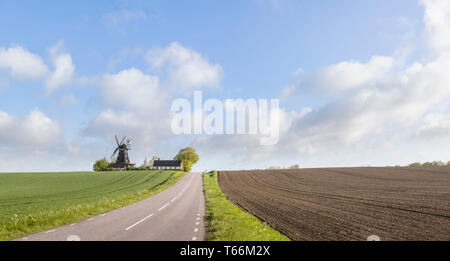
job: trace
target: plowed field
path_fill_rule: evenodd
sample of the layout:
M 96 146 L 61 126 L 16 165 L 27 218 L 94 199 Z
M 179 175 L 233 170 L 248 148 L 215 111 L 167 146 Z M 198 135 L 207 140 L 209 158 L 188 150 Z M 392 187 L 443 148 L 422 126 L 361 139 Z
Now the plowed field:
M 383 240 L 450 240 L 450 167 L 374 167 L 370 168 L 336 168 L 280 170 L 234 171 L 219 171 L 219 185 L 229 200 L 258 217 L 294 240 L 366 240 L 369 235 L 377 235 Z

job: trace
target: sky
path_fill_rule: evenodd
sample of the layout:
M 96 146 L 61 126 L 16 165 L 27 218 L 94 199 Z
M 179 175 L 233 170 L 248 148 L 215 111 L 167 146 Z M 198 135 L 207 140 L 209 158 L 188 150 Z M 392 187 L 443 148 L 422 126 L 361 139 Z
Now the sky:
M 66 171 L 91 170 L 95 159 L 110 156 L 115 147 L 114 135 L 131 137 L 133 141 L 129 154 L 132 161 L 138 165 L 155 155 L 163 159 L 173 158 L 181 147 L 193 146 L 201 158 L 193 170 L 267 168 L 273 166 L 287 167 L 296 164 L 306 167 L 405 165 L 417 161 L 450 161 L 450 2 L 446 0 L 378 0 L 306 1 L 296 0 L 172 1 L 4 1 L 0 2 L 0 172 L 23 171 Z M 195 90 L 203 91 L 203 98 L 230 99 L 279 99 L 279 141 L 276 145 L 264 146 L 259 143 L 259 135 L 175 135 L 171 130 L 171 103 L 178 98 L 192 99 Z

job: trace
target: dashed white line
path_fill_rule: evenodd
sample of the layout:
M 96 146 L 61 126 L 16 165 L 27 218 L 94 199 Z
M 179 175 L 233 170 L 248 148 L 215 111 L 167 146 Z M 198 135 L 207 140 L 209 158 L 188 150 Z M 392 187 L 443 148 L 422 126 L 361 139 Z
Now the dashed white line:
M 196 220 L 200 220 L 199 216 L 198 218 L 197 216 Z
M 196 225 L 199 225 L 200 222 L 196 222 L 195 226 Z
M 198 238 L 194 237 L 193 236 L 192 240 L 196 240 Z
M 55 231 L 55 229 L 47 231 L 44 233 L 50 233 Z
M 88 218 L 90 219 L 86 219 L 89 221 L 95 219 L 93 218 Z
M 157 210 L 160 211 L 169 205 L 169 203 L 166 204 Z
M 177 198 L 178 197 L 174 197 L 171 201 L 172 202 L 174 202 Z
M 200 216 L 200 213 L 198 213 L 197 216 Z
M 78 223 L 74 223 L 69 226 L 73 226 L 77 224 Z
M 152 212 L 151 214 L 150 214 L 144 218 L 132 225 L 126 228 L 125 230 L 128 230 L 132 228 L 140 223 L 144 221 L 154 215 L 153 214 Z
M 103 216 L 102 217 L 106 215 L 107 214 L 102 214 L 99 216 Z
M 196 228 L 195 227 L 194 232 L 198 232 L 198 228 Z

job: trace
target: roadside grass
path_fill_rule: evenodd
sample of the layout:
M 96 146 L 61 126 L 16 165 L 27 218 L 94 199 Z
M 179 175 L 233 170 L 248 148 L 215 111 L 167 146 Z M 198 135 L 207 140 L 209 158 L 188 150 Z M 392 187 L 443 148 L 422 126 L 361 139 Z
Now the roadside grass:
M 74 172 L 52 173 L 0 173 L 0 240 L 4 241 L 67 224 L 122 207 L 149 197 L 160 192 L 174 184 L 184 176 L 186 172 L 176 171 L 131 171 L 123 172 L 116 171 L 112 172 Z
M 203 173 L 203 179 L 206 202 L 206 218 L 207 240 L 212 241 L 288 241 L 291 240 L 266 224 L 261 222 L 259 219 L 249 213 L 242 210 L 227 199 L 221 190 L 218 183 L 218 175 L 216 171 L 212 171 L 207 173 Z

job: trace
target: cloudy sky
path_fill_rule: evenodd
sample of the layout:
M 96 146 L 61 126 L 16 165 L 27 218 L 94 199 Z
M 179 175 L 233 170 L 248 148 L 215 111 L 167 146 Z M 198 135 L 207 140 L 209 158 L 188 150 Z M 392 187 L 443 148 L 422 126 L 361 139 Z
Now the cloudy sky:
M 0 171 L 33 171 L 90 170 L 94 160 L 111 154 L 114 148 L 114 135 L 126 135 L 135 139 L 129 157 L 139 165 L 145 157 L 172 158 L 181 147 L 192 145 L 201 157 L 195 169 L 245 169 L 298 164 L 303 167 L 344 166 L 378 166 L 407 164 L 415 161 L 450 160 L 450 4 L 449 0 L 382 0 L 302 1 L 287 0 L 207 1 L 103 1 L 0 1 Z M 174 135 L 170 129 L 172 101 L 178 98 L 192 99 L 194 90 L 202 90 L 204 98 L 231 99 L 280 99 L 280 141 L 274 146 L 261 146 L 257 135 Z

